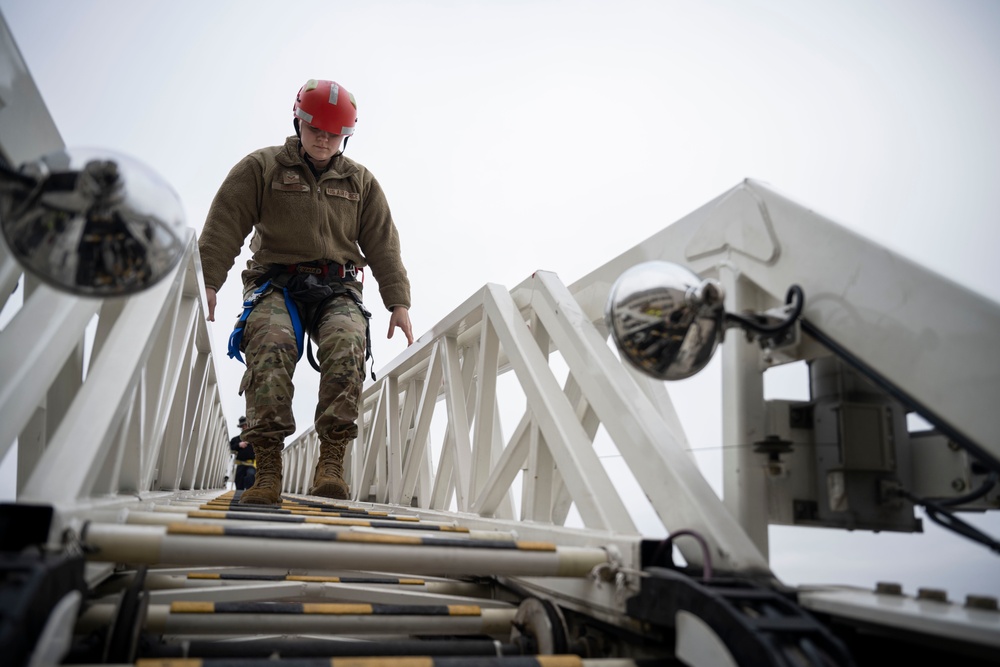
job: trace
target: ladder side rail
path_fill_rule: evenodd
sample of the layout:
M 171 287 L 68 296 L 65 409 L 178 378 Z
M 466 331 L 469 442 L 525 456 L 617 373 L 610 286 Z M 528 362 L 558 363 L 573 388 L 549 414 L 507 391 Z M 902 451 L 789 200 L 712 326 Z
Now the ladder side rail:
M 85 300 L 61 293 L 44 285 L 36 289 L 0 334 L 0 375 L 4 380 L 0 387 L 0 457 L 5 456 L 33 415 L 36 407 L 42 405 L 48 392 L 59 376 L 66 362 L 84 339 L 86 328 L 101 306 L 100 300 Z
M 164 329 L 163 322 L 176 308 L 187 264 L 198 259 L 193 232 L 189 237 L 184 256 L 172 274 L 143 294 L 118 300 L 120 312 L 112 316 L 112 324 L 98 322 L 100 343 L 96 340 L 87 377 L 34 469 L 24 489 L 23 499 L 69 507 L 86 499 L 105 459 L 113 451 L 112 444 L 121 433 L 133 433 L 131 420 L 144 419 L 139 410 L 129 411 L 129 402 L 136 393 L 147 392 L 151 389 L 142 382 L 151 364 L 175 364 L 176 355 L 153 355 L 157 331 Z M 164 430 L 151 431 L 140 423 L 140 442 L 128 441 L 122 446 L 143 448 L 142 461 L 156 461 Z M 191 374 L 192 391 L 212 391 L 205 404 L 215 406 L 221 403 L 216 383 L 204 384 L 198 374 Z M 72 311 L 75 303 L 82 302 L 94 308 L 94 300 L 68 297 L 67 311 Z M 224 428 L 222 410 L 212 410 L 217 428 Z M 154 481 L 150 475 L 138 493 L 149 492 Z M 151 373 L 154 377 L 163 377 L 163 368 Z M 202 327 L 208 326 L 201 317 L 195 317 Z M 201 283 L 200 264 L 194 268 Z M 136 400 L 147 400 L 141 394 Z M 203 465 L 211 465 L 206 457 Z

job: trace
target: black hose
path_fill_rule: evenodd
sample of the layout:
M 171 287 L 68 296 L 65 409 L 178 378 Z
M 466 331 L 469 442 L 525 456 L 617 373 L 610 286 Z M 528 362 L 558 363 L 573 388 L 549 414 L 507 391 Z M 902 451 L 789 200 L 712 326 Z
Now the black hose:
M 941 502 L 929 499 L 919 498 L 905 490 L 900 490 L 899 494 L 915 504 L 923 507 L 928 517 L 937 524 L 960 535 L 983 545 L 996 553 L 1000 553 L 1000 542 L 960 518 L 950 509 Z M 986 491 L 993 487 L 991 483 Z M 953 504 L 956 499 L 950 499 Z M 980 490 L 988 485 L 984 484 Z
M 706 539 L 700 534 L 692 530 L 685 529 L 672 532 L 665 538 L 661 542 L 653 556 L 651 563 L 655 565 L 666 552 L 667 562 L 673 567 L 672 552 L 673 541 L 675 537 L 685 536 L 689 536 L 694 538 L 699 544 L 701 548 L 703 559 L 703 573 L 702 580 L 707 582 L 711 580 L 713 571 L 711 557 L 711 553 Z
M 759 316 L 750 317 L 733 313 L 725 313 L 725 319 L 735 323 L 744 328 L 769 338 L 783 333 L 792 327 L 801 314 L 804 306 L 804 294 L 802 288 L 798 285 L 792 285 L 786 294 L 786 305 L 794 304 L 793 310 L 783 321 L 772 324 L 768 324 Z
M 977 489 L 963 496 L 950 498 L 939 498 L 929 499 L 937 504 L 943 506 L 956 506 L 972 502 L 984 496 L 995 487 L 998 480 L 998 473 L 992 470 L 982 485 Z

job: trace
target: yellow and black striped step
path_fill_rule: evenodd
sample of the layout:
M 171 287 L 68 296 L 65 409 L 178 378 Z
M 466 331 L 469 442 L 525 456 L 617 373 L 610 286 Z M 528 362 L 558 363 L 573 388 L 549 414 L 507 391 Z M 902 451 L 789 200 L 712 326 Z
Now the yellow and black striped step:
M 388 512 L 377 510 L 369 510 L 340 502 L 311 500 L 283 495 L 277 508 L 318 512 L 348 512 L 373 516 L 387 516 Z M 231 491 L 206 502 L 206 504 L 215 505 L 224 505 L 236 507 L 243 509 L 272 508 L 276 506 L 260 505 L 250 505 L 240 504 L 241 492 Z M 417 520 L 416 516 L 410 519 Z
M 276 528 L 256 526 L 252 527 L 211 525 L 183 523 L 168 524 L 167 535 L 215 536 L 261 538 L 279 540 L 284 539 L 314 541 L 404 545 L 415 546 L 534 551 L 556 552 L 556 546 L 552 543 L 529 541 L 491 540 L 472 540 L 456 538 L 400 535 L 387 535 L 363 532 L 306 531 L 297 529 Z
M 340 526 L 425 530 L 430 531 L 468 533 L 469 529 L 464 527 L 435 524 L 426 524 L 418 522 L 380 519 L 376 520 L 367 519 L 323 516 L 306 516 L 299 514 L 286 514 L 264 513 L 255 515 L 245 510 L 239 511 L 225 511 L 221 510 L 201 510 L 191 511 L 187 513 L 188 518 L 238 520 L 300 524 L 305 523 Z
M 234 502 L 209 502 L 199 506 L 199 510 L 214 511 L 247 512 L 284 515 L 323 516 L 349 518 L 363 518 L 376 517 L 380 520 L 406 522 L 420 522 L 418 517 L 407 515 L 396 515 L 385 512 L 346 508 L 332 507 L 326 508 L 306 507 L 291 503 L 278 506 L 256 505 L 244 505 Z
M 267 581 L 286 581 L 320 583 L 378 584 L 391 585 L 424 585 L 426 580 L 418 578 L 381 577 L 347 576 L 297 575 L 279 575 L 236 573 L 202 573 L 192 572 L 187 574 L 187 579 L 212 580 Z
M 170 604 L 170 614 L 303 614 L 369 616 L 481 616 L 483 610 L 477 605 L 417 605 L 395 604 L 337 603 L 258 602 L 245 602 L 175 601 Z
M 348 512 L 367 515 L 374 515 L 379 516 L 388 514 L 388 512 L 379 510 L 373 510 L 336 503 L 327 504 L 321 503 L 315 503 L 305 504 L 283 496 L 279 503 L 270 505 L 248 504 L 241 504 L 238 496 L 231 498 L 220 498 L 207 501 L 202 505 L 223 506 L 229 506 L 235 508 L 252 510 L 257 509 L 279 509 L 321 512 Z

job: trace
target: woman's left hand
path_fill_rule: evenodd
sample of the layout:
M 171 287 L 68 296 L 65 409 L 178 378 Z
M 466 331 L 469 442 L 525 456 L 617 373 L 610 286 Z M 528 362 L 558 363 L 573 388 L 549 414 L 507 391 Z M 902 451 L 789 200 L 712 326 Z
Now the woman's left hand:
M 400 306 L 395 306 L 392 311 L 390 318 L 387 338 L 392 339 L 394 331 L 397 327 L 401 330 L 406 337 L 408 346 L 413 344 L 412 328 L 407 308 Z

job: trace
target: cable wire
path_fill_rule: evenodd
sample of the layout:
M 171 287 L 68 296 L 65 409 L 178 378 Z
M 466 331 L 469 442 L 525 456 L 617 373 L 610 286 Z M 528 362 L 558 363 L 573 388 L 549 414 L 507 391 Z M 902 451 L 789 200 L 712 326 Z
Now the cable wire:
M 923 507 L 928 517 L 937 524 L 960 535 L 985 546 L 994 552 L 1000 554 L 1000 541 L 986 534 L 957 516 L 954 511 L 939 500 L 920 498 L 905 490 L 901 490 L 897 493 L 915 504 Z M 984 487 L 989 483 L 990 489 L 996 480 L 988 480 Z
M 771 324 L 767 324 L 761 315 L 746 316 L 727 312 L 725 316 L 726 320 L 735 322 L 742 327 L 767 338 L 776 337 L 791 328 L 800 316 L 804 306 L 804 294 L 802 288 L 798 285 L 792 285 L 786 294 L 786 305 L 793 305 L 792 311 L 782 321 Z
M 973 502 L 984 496 L 996 486 L 999 477 L 997 471 L 991 471 L 990 473 L 979 488 L 963 496 L 951 498 L 935 498 L 931 500 L 939 505 L 946 506 L 955 506 Z
M 712 577 L 712 563 L 710 550 L 706 539 L 700 534 L 692 530 L 685 529 L 673 532 L 663 539 L 657 549 L 652 559 L 653 564 L 657 563 L 666 550 L 669 559 L 669 563 L 673 566 L 672 552 L 673 541 L 674 537 L 687 536 L 693 537 L 699 544 L 701 548 L 703 557 L 703 573 L 702 580 L 708 582 Z

